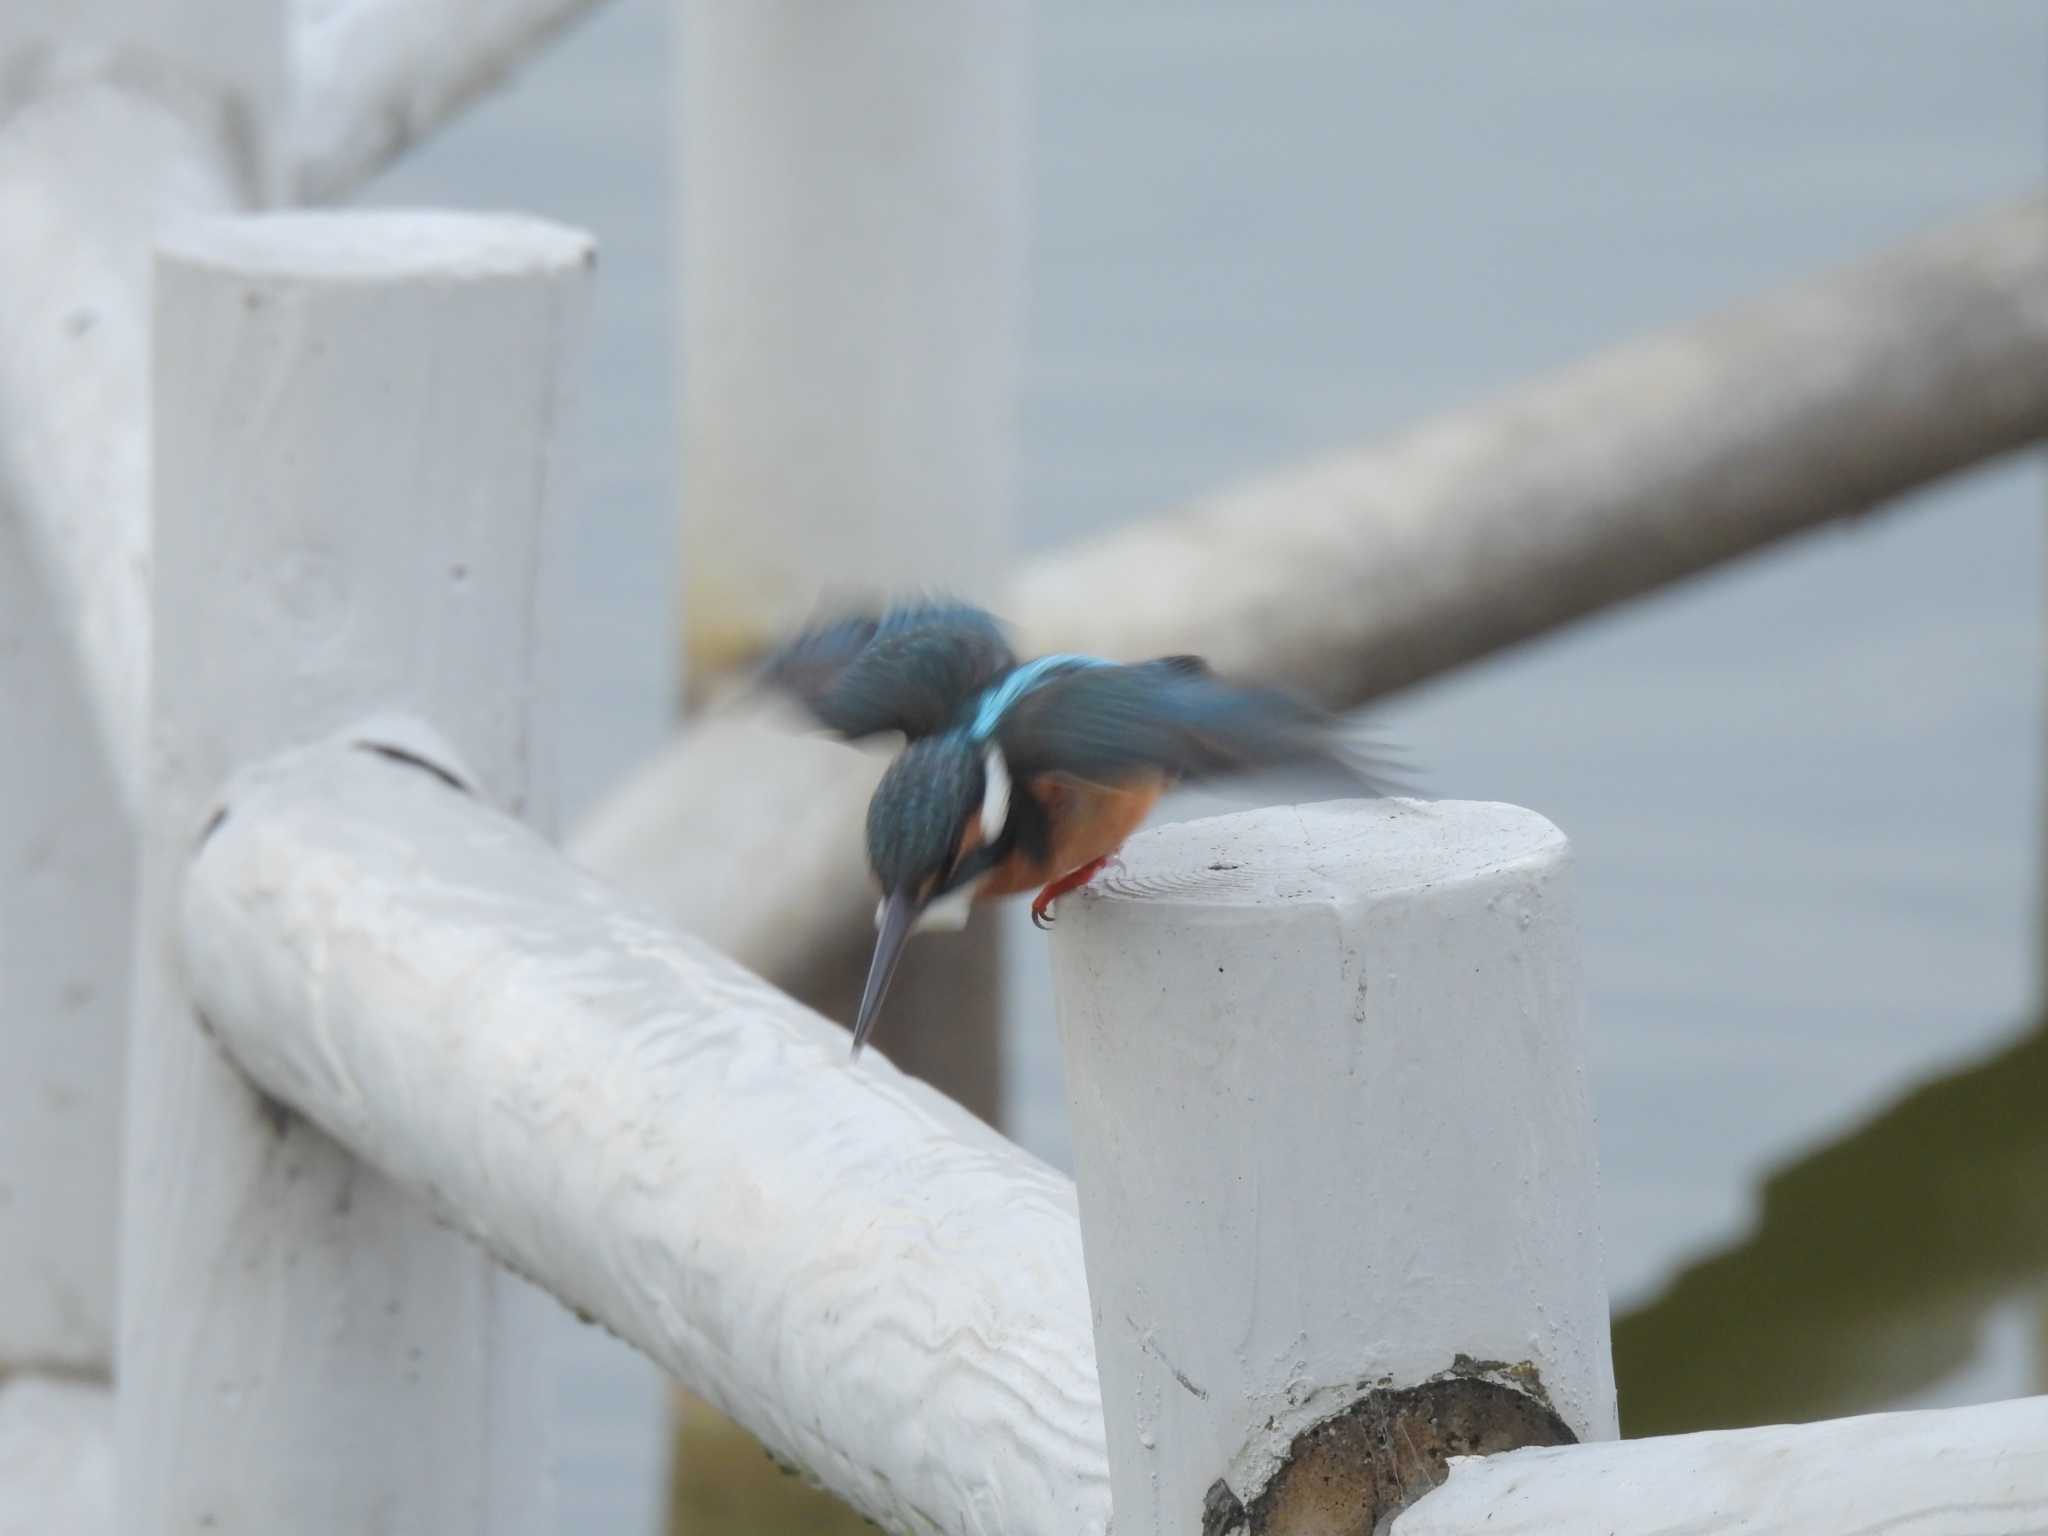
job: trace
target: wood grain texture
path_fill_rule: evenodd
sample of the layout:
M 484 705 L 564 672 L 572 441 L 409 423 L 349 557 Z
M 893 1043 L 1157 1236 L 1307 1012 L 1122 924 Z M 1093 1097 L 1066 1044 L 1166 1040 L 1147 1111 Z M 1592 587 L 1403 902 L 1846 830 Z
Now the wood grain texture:
M 1073 1187 L 874 1054 L 849 1067 L 843 1033 L 561 860 L 537 838 L 420 770 L 337 743 L 255 767 L 227 792 L 228 816 L 191 865 L 182 897 L 181 944 L 199 999 L 237 1060 L 260 1082 L 565 1302 L 623 1335 L 760 1436 L 778 1457 L 845 1496 L 891 1531 L 1067 1536 L 1107 1531 L 1109 1478 Z M 1519 1453 L 1453 1467 L 1450 1482 L 1400 1517 L 1395 1536 L 1607 1536 L 1624 1531 L 1997 1536 L 2048 1529 L 2048 1399 L 1981 1408 Z M 1202 1402 L 1173 1372 L 1220 1401 L 1238 1355 L 1285 1377 L 1296 1354 L 1321 1359 L 1320 1344 L 1262 1351 L 1106 1317 L 1159 1377 L 1136 1428 L 1164 1448 L 1165 1415 Z M 1124 908 L 1271 898 L 1259 872 L 1203 869 L 1195 889 L 1145 874 L 1145 899 L 1091 897 L 1062 921 L 1085 925 L 1089 900 Z M 1313 1253 L 1318 1243 L 1372 1244 L 1374 1232 L 1317 1231 L 1314 1205 L 1275 1187 L 1264 1202 L 1259 1248 Z M 1521 1216 L 1457 1223 L 1455 1257 L 1422 1256 L 1453 1300 L 1519 1281 L 1467 1262 Z M 1499 884 L 1546 863 L 1541 836 L 1493 872 L 1470 868 L 1471 919 L 1519 928 L 1526 905 Z M 1252 1338 L 1278 1339 L 1315 1272 L 1296 1264 L 1270 1274 Z M 1475 1160 L 1463 1191 L 1542 1203 L 1514 1177 L 1525 1143 L 1505 1133 L 1498 1170 Z M 1378 1331 L 1406 1352 L 1438 1300 L 1420 1288 Z M 1531 1353 L 1555 1352 L 1571 1319 L 1525 1316 Z M 1421 847 L 1414 863 L 1386 870 L 1384 898 L 1420 900 Z M 1386 952 L 1428 983 L 1428 956 L 1396 931 Z M 1601 1405 L 1569 1389 L 1563 1407 L 1585 1429 Z M 1429 1096 L 1404 1078 L 1386 1091 L 1428 1109 Z M 1464 1105 L 1451 1129 L 1502 1123 Z M 1201 1292 L 1208 1270 L 1170 1282 Z
M 1072 1186 L 938 1094 L 870 1054 L 849 1065 L 845 1032 L 616 896 L 517 826 L 423 774 L 374 755 L 340 748 L 276 763 L 230 791 L 227 817 L 193 864 L 184 892 L 183 951 L 200 1005 L 249 1074 L 522 1272 L 645 1351 L 776 1453 L 894 1531 L 1059 1536 L 1104 1532 L 1109 1510 L 1102 1427 Z

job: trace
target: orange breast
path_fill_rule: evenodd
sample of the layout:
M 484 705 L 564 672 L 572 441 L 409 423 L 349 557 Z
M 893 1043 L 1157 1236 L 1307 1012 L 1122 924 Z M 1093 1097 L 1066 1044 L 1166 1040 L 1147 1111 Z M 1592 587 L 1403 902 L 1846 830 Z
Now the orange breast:
M 1081 784 L 1061 779 L 1034 779 L 1030 789 L 1046 807 L 1053 832 L 1050 858 L 1038 862 L 1019 851 L 996 868 L 977 891 L 979 899 L 1032 891 L 1116 850 L 1140 826 L 1163 794 L 1166 784 L 1163 777 L 1112 787 Z

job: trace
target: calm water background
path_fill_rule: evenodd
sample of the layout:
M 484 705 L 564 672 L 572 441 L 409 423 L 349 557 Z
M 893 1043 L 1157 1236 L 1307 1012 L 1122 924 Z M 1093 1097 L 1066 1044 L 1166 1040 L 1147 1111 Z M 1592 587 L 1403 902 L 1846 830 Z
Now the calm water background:
M 2027 188 L 2048 168 L 2048 13 L 2037 2 L 1635 5 L 1609 0 L 1527 7 L 1054 2 L 1040 7 L 1038 200 L 1018 522 L 1025 549 L 1077 536 L 1324 447 L 1392 429 L 1649 327 L 1674 323 Z M 1378 718 L 1425 766 L 1433 794 L 1517 800 L 1568 830 L 1578 848 L 1611 1273 L 1618 1308 L 1646 1296 L 1689 1258 L 1744 1236 L 1761 1174 L 1871 1116 L 1910 1085 L 2009 1042 L 2033 1009 L 2039 926 L 2044 481 L 2038 459 L 2004 464 L 1653 598 L 1392 701 Z M 515 84 L 375 186 L 371 201 L 533 209 L 596 231 L 602 256 L 570 618 L 565 779 L 572 814 L 662 736 L 674 691 L 676 551 L 667 11 L 657 0 L 615 0 Z M 660 1394 L 647 1371 L 565 1329 L 564 1531 L 652 1531 Z M 1929 1404 L 2036 1391 L 2046 1293 L 2039 1278 L 1968 1314 L 1968 1358 L 1900 1397 Z M 1043 953 L 1025 927 L 1015 945 L 1017 1134 L 1057 1161 L 1066 1147 Z

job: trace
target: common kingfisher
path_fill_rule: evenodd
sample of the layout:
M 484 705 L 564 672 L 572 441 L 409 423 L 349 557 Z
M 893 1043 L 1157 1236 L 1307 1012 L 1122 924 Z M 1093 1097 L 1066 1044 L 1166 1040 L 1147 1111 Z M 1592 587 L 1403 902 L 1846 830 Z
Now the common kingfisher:
M 1095 876 L 1175 782 L 1303 763 L 1337 767 L 1364 793 L 1382 793 L 1359 756 L 1339 742 L 1332 717 L 1281 692 L 1224 682 L 1199 657 L 1182 654 L 1130 665 L 1063 653 L 1020 663 L 997 620 L 976 606 L 929 600 L 821 623 L 800 633 L 765 662 L 761 678 L 795 697 L 826 729 L 850 741 L 898 731 L 907 741 L 873 793 L 866 819 L 867 857 L 882 894 L 876 915 L 878 937 L 853 1031 L 853 1056 L 865 1045 L 908 938 L 917 928 L 964 925 L 969 904 L 1038 889 L 1030 907 L 1035 925 L 1047 927 L 1055 900 Z

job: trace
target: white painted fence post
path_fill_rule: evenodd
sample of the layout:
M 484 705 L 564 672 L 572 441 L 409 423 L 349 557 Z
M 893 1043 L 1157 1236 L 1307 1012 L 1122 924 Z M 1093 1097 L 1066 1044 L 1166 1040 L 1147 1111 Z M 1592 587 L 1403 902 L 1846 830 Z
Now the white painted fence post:
M 871 599 L 928 586 L 983 597 L 996 590 L 1010 550 L 1026 239 L 1030 57 L 1029 0 L 692 0 L 678 26 L 682 427 L 680 451 L 686 680 L 693 695 L 778 636 L 825 593 Z M 965 933 L 928 936 L 902 971 L 878 1045 L 897 1063 L 992 1121 L 1001 1113 L 1003 992 L 1000 929 L 984 915 Z M 765 800 L 797 795 L 837 806 L 871 785 L 881 766 L 828 744 L 781 740 L 763 751 Z M 832 1016 L 851 1020 L 873 935 L 858 931 L 793 974 L 770 977 Z M 672 872 L 639 865 L 651 838 L 637 818 L 612 816 L 579 841 L 579 853 L 631 889 L 674 888 Z M 842 869 L 865 870 L 858 810 L 813 824 Z
M 0 0 L 0 739 L 12 744 L 0 762 L 0 1369 L 45 1367 L 100 1377 L 112 1369 L 123 1074 L 136 856 L 132 820 L 146 736 L 149 536 L 145 453 L 148 253 L 153 231 L 171 215 L 228 208 L 261 194 L 269 132 L 285 75 L 282 0 Z
M 14 510 L 0 501 L 0 735 L 17 745 L 0 753 L 0 1372 L 34 1366 L 99 1374 L 111 1363 L 121 1096 L 127 1004 L 127 955 L 135 859 L 131 824 L 108 767 L 59 623 L 29 561 Z
M 1444 1453 L 1617 1433 L 1567 843 L 1541 816 L 1502 805 L 1381 801 L 1280 808 L 1162 827 L 1133 841 L 1116 872 L 1061 909 L 1054 961 L 1073 1119 L 1082 1223 L 1119 1536 L 1308 1530 L 1363 1534 L 1441 1469 Z M 1539 1380 L 1548 1408 L 1520 1390 Z
M 977 0 L 937 7 L 920 0 L 692 0 L 681 29 L 680 119 L 685 620 L 690 666 L 716 670 L 740 660 L 806 610 L 820 587 L 893 592 L 920 582 L 990 593 L 1009 548 L 1025 259 L 1031 14 L 1027 0 Z
M 545 1528 L 544 1469 L 525 1292 L 376 1173 L 264 1099 L 226 1063 L 189 999 L 174 948 L 176 892 L 228 772 L 258 756 L 340 730 L 399 747 L 546 829 L 552 820 L 548 619 L 563 403 L 582 337 L 592 248 L 582 235 L 532 221 L 436 215 L 288 215 L 201 226 L 175 237 L 156 265 L 155 776 L 145 837 L 138 1001 L 131 1052 L 120 1354 L 121 1532 L 529 1534 Z
M 687 662 L 696 684 L 776 638 L 826 591 L 872 598 L 927 586 L 984 597 L 997 589 L 1010 542 L 1027 227 L 1030 17 L 1028 0 L 981 0 L 936 7 L 917 0 L 694 0 L 680 34 L 684 582 Z M 966 935 L 929 938 L 902 975 L 881 1046 L 903 1066 L 993 1118 L 1000 1104 L 1001 967 L 995 927 L 982 920 Z M 807 978 L 780 978 L 842 1017 L 857 999 L 867 960 L 864 938 Z M 835 830 L 835 846 L 852 867 L 862 867 L 857 821 Z M 842 773 L 872 776 L 879 766 L 848 758 Z M 783 772 L 803 773 L 801 749 L 791 748 Z

